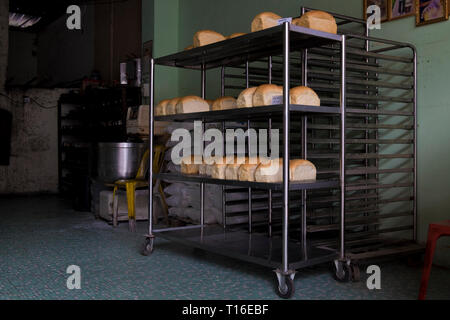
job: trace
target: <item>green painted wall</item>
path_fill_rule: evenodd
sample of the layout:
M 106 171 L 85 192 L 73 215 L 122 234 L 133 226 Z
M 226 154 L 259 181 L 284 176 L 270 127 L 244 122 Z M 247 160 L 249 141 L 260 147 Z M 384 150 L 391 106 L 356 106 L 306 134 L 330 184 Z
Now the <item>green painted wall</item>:
M 450 219 L 450 168 L 448 164 L 450 157 L 450 149 L 447 142 L 450 136 L 450 128 L 447 122 L 450 117 L 450 92 L 447 79 L 450 72 L 450 21 L 415 28 L 414 16 L 384 23 L 381 30 L 373 32 L 372 36 L 380 37 L 414 44 L 418 51 L 418 112 L 419 130 L 418 134 L 419 162 L 419 239 L 425 241 L 429 222 Z M 176 52 L 191 44 L 193 34 L 199 29 L 213 29 L 226 35 L 235 32 L 249 32 L 252 18 L 261 11 L 272 11 L 284 16 L 297 15 L 302 5 L 358 17 L 362 17 L 362 0 L 305 0 L 301 1 L 287 0 L 230 0 L 224 1 L 202 0 L 155 0 L 155 56 Z M 156 97 L 165 98 L 177 95 L 200 94 L 200 76 L 198 72 L 182 70 L 178 72 L 174 70 L 168 75 L 157 80 L 165 82 Z M 207 97 L 212 98 L 219 96 L 218 72 L 212 71 L 207 75 L 208 82 Z M 441 239 L 436 262 L 450 265 L 450 255 L 449 242 Z
M 154 39 L 154 5 L 155 0 L 142 0 L 142 41 L 143 43 Z
M 178 51 L 179 27 L 179 4 L 180 0 L 142 0 L 142 4 L 143 10 L 142 15 L 142 32 L 143 42 L 153 39 L 153 56 L 158 57 L 173 53 Z M 173 68 L 157 67 L 155 71 L 155 78 L 158 80 L 155 84 L 155 102 L 168 97 L 173 97 L 178 96 L 179 70 Z

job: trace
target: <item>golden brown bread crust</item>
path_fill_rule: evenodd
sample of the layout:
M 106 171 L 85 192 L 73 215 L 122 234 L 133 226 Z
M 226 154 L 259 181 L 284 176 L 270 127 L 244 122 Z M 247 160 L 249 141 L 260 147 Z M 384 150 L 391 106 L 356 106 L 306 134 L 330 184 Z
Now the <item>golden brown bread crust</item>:
M 283 94 L 283 87 L 272 84 L 265 84 L 260 86 L 256 89 L 256 90 L 253 96 L 253 105 L 254 107 L 263 106 L 273 105 L 273 98 L 278 96 L 282 96 Z
M 237 103 L 235 98 L 227 96 L 228 97 L 223 97 L 219 98 L 212 103 L 211 109 L 212 111 L 225 110 L 233 109 L 237 108 Z
M 253 87 L 245 89 L 241 92 L 237 100 L 237 108 L 246 108 L 253 107 L 253 98 L 254 94 L 257 89 L 257 87 Z
M 308 87 L 304 86 L 297 86 L 299 87 L 292 88 L 290 91 L 290 103 L 292 104 L 305 105 L 316 106 L 320 106 L 320 99 L 316 92 L 312 89 Z
M 283 158 L 274 159 L 267 163 L 261 163 L 255 171 L 254 175 L 257 182 L 272 183 L 277 183 L 282 182 L 283 178 Z M 301 159 L 291 160 L 289 166 L 290 177 L 290 181 L 304 181 L 315 180 L 317 172 L 316 167 L 310 161 Z
M 335 20 L 333 16 L 326 12 L 321 11 L 317 10 L 313 10 L 306 13 L 301 17 L 293 20 L 292 24 L 303 27 L 317 30 L 330 33 L 337 34 L 337 25 Z
M 170 99 L 166 106 L 166 115 L 171 115 L 176 114 L 176 106 L 178 102 L 179 102 L 181 98 L 177 97 L 177 98 Z
M 315 165 L 311 162 L 307 160 L 299 159 L 295 160 L 291 160 L 290 163 L 290 181 L 295 181 L 316 180 L 317 172 Z
M 195 175 L 199 173 L 199 163 L 201 163 L 202 156 L 197 156 L 191 155 L 193 156 L 183 158 L 181 161 L 181 173 L 184 174 L 191 175 Z
M 272 12 L 265 12 L 258 14 L 253 20 L 251 26 L 251 31 L 254 32 L 259 31 L 279 25 L 278 24 L 278 20 L 282 18 L 278 15 Z
M 161 101 L 160 101 L 156 107 L 155 107 L 154 111 L 154 115 L 157 116 L 163 116 L 167 114 L 166 107 L 170 99 L 166 99 Z
M 221 41 L 225 40 L 225 37 L 221 34 L 212 30 L 200 30 L 194 34 L 193 41 L 193 46 L 194 48 L 207 45 Z
M 186 113 L 201 112 L 205 112 L 209 111 L 209 104 L 203 99 L 197 96 L 188 96 L 181 98 L 176 105 L 176 112 L 177 114 Z

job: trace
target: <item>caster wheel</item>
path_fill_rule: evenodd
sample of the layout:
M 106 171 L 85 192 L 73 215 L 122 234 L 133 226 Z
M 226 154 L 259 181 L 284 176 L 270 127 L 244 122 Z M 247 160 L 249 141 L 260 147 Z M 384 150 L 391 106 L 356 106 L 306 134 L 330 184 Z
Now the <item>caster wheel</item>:
M 294 280 L 289 276 L 283 276 L 284 278 L 284 288 L 282 288 L 280 283 L 278 281 L 277 286 L 277 292 L 278 296 L 284 299 L 288 299 L 292 297 L 294 295 L 295 291 Z
M 154 238 L 147 238 L 145 241 L 143 248 L 142 253 L 144 256 L 148 256 L 152 254 L 154 249 Z
M 355 282 L 360 282 L 361 278 L 360 269 L 358 265 L 356 264 L 352 264 L 351 267 L 352 277 L 352 281 Z
M 334 266 L 334 270 L 333 274 L 336 281 L 344 283 L 348 282 L 352 280 L 352 270 L 348 263 L 344 261 L 335 261 Z

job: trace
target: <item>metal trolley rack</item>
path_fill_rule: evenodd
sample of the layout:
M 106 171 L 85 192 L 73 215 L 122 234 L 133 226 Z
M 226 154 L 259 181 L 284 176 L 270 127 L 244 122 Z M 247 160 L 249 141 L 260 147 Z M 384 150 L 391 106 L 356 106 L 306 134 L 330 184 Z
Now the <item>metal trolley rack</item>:
M 204 123 L 221 123 L 224 131 L 228 122 L 246 122 L 247 128 L 265 125 L 269 130 L 282 129 L 283 183 L 262 183 L 220 180 L 203 177 L 149 172 L 149 182 L 155 179 L 200 183 L 200 225 L 155 230 L 152 221 L 153 198 L 151 192 L 149 200 L 149 232 L 144 245 L 144 254 L 149 255 L 153 250 L 155 234 L 172 241 L 276 269 L 278 283 L 277 292 L 281 297 L 290 298 L 294 292 L 293 280 L 297 269 L 322 263 L 334 261 L 336 280 L 347 281 L 358 271 L 356 261 L 364 258 L 361 254 L 374 253 L 372 249 L 386 246 L 373 237 L 387 231 L 379 228 L 382 219 L 408 216 L 404 213 L 384 213 L 381 203 L 392 204 L 403 197 L 383 198 L 378 191 L 385 188 L 412 187 L 414 193 L 405 200 L 412 202 L 414 241 L 416 229 L 416 134 L 415 51 L 410 45 L 355 34 L 330 34 L 285 23 L 279 26 L 206 46 L 152 60 L 150 66 L 150 152 L 153 152 L 153 121 L 191 121 L 200 120 Z M 206 112 L 155 117 L 153 113 L 155 65 L 195 69 L 201 71 L 201 97 L 206 97 L 206 70 L 221 68 L 223 96 L 226 89 L 234 90 L 268 82 L 283 84 L 283 104 L 256 108 Z M 204 225 L 206 184 L 223 185 L 223 225 Z M 318 168 L 318 181 L 301 183 L 289 182 L 289 159 L 294 156 L 312 160 Z M 227 193 L 244 192 L 248 193 L 248 217 L 246 226 L 227 224 L 229 215 Z M 386 153 L 378 147 L 385 142 L 378 135 L 381 129 L 399 129 L 414 134 L 412 139 L 389 139 L 389 144 L 403 144 L 407 140 L 413 147 L 412 154 Z M 289 104 L 289 90 L 293 84 L 310 86 L 318 92 L 324 106 L 316 107 Z M 377 64 L 380 59 L 413 65 L 412 72 L 390 70 L 388 74 L 396 76 L 413 76 L 414 82 L 408 84 L 383 82 L 380 73 L 389 70 Z M 382 174 L 413 173 L 413 182 L 384 184 Z M 413 159 L 413 167 L 384 169 L 382 159 L 405 159 Z M 381 88 L 414 92 L 412 99 L 404 98 L 386 98 Z M 408 124 L 383 123 L 379 120 L 384 115 L 409 117 L 414 120 Z M 404 111 L 404 105 L 381 110 L 379 100 L 388 102 L 412 104 L 413 111 Z M 413 58 L 384 54 L 384 52 L 402 48 L 413 49 Z M 389 46 L 369 51 L 369 41 L 375 41 Z M 342 25 L 356 21 L 352 18 L 335 15 Z M 407 228 L 390 227 L 391 232 L 411 229 Z M 355 40 L 363 42 L 363 50 L 354 45 Z M 406 252 L 419 250 L 409 243 Z M 245 80 L 245 85 L 238 86 L 239 79 Z M 225 85 L 226 79 L 231 79 L 232 85 Z M 266 71 L 262 71 L 261 65 L 266 65 Z M 150 169 L 154 165 L 150 156 Z M 260 72 L 269 76 L 266 80 Z M 232 74 L 232 68 L 239 73 Z

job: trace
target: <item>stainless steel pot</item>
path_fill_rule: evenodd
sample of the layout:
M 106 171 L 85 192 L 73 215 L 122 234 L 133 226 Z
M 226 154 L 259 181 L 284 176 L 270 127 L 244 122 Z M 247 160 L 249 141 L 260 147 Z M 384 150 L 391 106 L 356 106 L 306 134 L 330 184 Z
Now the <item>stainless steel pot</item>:
M 98 179 L 102 181 L 111 183 L 118 180 L 135 178 L 144 152 L 146 147 L 145 143 L 98 143 L 98 159 L 97 163 Z

